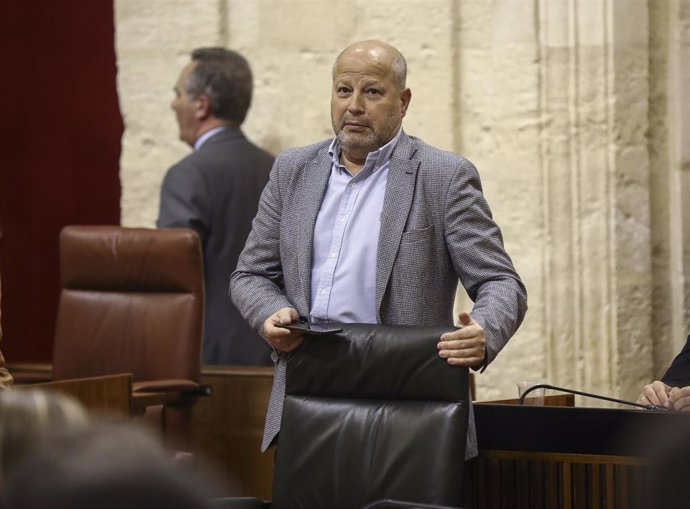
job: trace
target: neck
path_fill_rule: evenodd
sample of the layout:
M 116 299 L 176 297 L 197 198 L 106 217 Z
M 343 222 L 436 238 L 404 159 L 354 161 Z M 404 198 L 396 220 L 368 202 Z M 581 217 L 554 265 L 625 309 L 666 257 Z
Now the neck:
M 197 134 L 196 139 L 197 139 L 209 131 L 216 128 L 229 126 L 232 124 L 229 122 L 214 118 L 210 118 L 202 123 L 197 130 Z
M 353 176 L 358 174 L 361 170 L 366 162 L 367 153 L 363 157 L 351 154 L 346 154 L 344 150 L 342 150 L 340 156 L 340 161 L 348 170 Z

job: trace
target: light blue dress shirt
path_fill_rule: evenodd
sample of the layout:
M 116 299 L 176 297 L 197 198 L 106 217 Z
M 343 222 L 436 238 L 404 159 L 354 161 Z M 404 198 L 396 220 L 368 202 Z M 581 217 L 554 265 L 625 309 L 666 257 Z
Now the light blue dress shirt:
M 376 265 L 381 215 L 392 153 L 400 136 L 402 128 L 393 140 L 376 151 L 369 153 L 360 172 L 355 177 L 339 162 L 340 148 L 336 137 L 328 150 L 332 160 L 332 167 L 326 192 L 318 214 L 314 232 L 311 291 L 312 303 L 310 317 L 311 321 L 351 323 L 377 323 L 376 302 Z
M 226 129 L 226 126 L 219 126 L 208 131 L 203 134 L 195 141 L 194 146 L 194 150 L 199 150 L 204 143 L 210 138 L 216 134 Z

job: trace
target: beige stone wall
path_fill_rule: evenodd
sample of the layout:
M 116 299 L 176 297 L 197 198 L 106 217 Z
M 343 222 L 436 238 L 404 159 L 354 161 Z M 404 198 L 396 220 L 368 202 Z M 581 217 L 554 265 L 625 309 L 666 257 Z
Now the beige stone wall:
M 330 70 L 334 57 L 347 43 L 377 37 L 397 46 L 408 58 L 412 104 L 404 124 L 407 131 L 434 145 L 464 154 L 479 167 L 489 202 L 503 231 L 507 247 L 528 288 L 531 306 L 523 327 L 492 366 L 477 379 L 480 399 L 513 397 L 517 380 L 534 379 L 633 399 L 644 382 L 660 375 L 690 330 L 690 282 L 686 268 L 690 265 L 690 0 L 404 0 L 354 1 L 318 0 L 116 0 L 118 87 L 126 126 L 122 159 L 122 223 L 153 226 L 157 213 L 159 187 L 166 168 L 189 151 L 180 141 L 169 104 L 175 80 L 192 47 L 221 44 L 239 50 L 251 61 L 255 77 L 255 100 L 244 128 L 249 137 L 273 152 L 330 137 Z M 465 295 L 458 296 L 458 308 L 471 307 Z

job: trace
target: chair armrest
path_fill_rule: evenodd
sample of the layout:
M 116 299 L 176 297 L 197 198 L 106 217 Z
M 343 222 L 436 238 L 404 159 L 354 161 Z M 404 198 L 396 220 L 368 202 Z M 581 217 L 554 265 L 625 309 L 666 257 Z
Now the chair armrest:
M 24 385 L 38 383 L 43 383 L 52 381 L 52 365 L 45 363 L 9 363 L 5 366 L 12 376 L 14 380 L 14 385 Z
M 207 396 L 213 393 L 210 386 L 197 383 L 192 381 L 179 379 L 171 379 L 169 380 L 161 380 L 137 382 L 132 385 L 133 389 L 132 394 L 132 410 L 135 415 L 144 413 L 147 407 L 157 405 L 170 405 L 183 406 L 191 404 L 200 396 Z
M 210 509 L 271 509 L 271 503 L 257 498 L 247 497 L 223 497 L 210 500 Z
M 144 392 L 180 392 L 191 393 L 195 392 L 199 389 L 200 385 L 199 383 L 189 380 L 183 379 L 167 379 L 163 380 L 159 380 L 141 381 L 133 383 L 133 393 Z

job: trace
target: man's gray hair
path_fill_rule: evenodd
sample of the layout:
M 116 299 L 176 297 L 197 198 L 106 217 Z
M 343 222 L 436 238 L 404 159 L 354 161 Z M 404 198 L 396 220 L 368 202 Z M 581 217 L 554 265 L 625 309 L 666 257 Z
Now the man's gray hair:
M 246 59 L 237 52 L 220 47 L 196 48 L 192 53 L 191 57 L 197 64 L 187 78 L 185 85 L 185 91 L 193 100 L 203 95 L 209 98 L 212 110 L 214 116 L 220 119 L 236 122 L 240 124 L 244 121 L 251 103 L 253 85 L 251 69 Z

